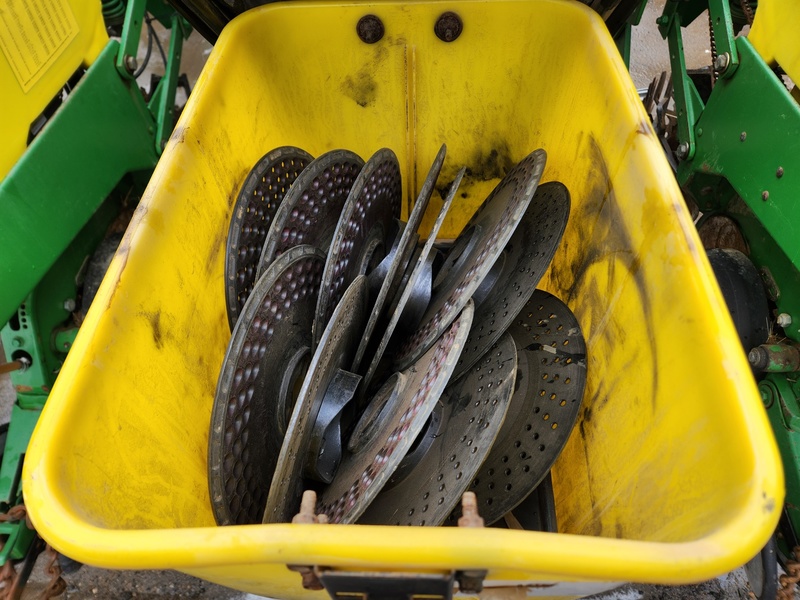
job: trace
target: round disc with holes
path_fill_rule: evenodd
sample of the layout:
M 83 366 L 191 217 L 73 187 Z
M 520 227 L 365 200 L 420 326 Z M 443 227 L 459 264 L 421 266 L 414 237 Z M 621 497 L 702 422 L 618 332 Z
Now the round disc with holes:
M 531 296 L 540 280 L 548 268 L 565 230 L 570 210 L 570 197 L 567 188 L 559 182 L 549 182 L 539 186 L 528 209 L 487 277 L 472 297 L 477 304 L 473 325 L 453 377 L 457 378 L 467 371 L 506 330 Z
M 277 256 L 296 245 L 308 244 L 327 252 L 345 202 L 356 179 L 364 164 L 363 160 L 352 152 L 345 150 L 333 150 L 314 160 L 302 171 L 284 198 L 275 215 L 266 236 L 258 267 L 259 276 Z
M 263 517 L 263 523 L 290 522 L 293 515 L 297 513 L 304 486 L 304 468 L 307 464 L 307 452 L 312 441 L 313 427 L 329 385 L 338 369 L 349 369 L 361 335 L 367 314 L 367 292 L 366 277 L 362 275 L 356 278 L 346 291 L 334 312 L 315 352 L 295 405 L 278 458 Z
M 354 183 L 340 215 L 329 251 L 320 291 L 313 330 L 315 341 L 318 341 L 344 291 L 356 276 L 365 274 L 372 270 L 387 253 L 392 221 L 400 216 L 402 189 L 400 170 L 396 155 L 391 150 L 384 148 L 375 153 L 366 163 Z
M 365 425 L 360 422 L 355 429 L 370 432 L 361 439 L 354 452 L 345 455 L 332 482 L 322 493 L 318 509 L 328 515 L 331 523 L 354 523 L 384 486 L 389 477 L 406 454 L 430 415 L 448 380 L 469 330 L 473 314 L 473 303 L 469 302 L 436 343 L 414 364 L 401 375 L 406 380 L 401 392 L 395 396 L 392 405 L 381 411 L 371 410 L 369 405 L 365 414 L 373 419 L 373 423 Z
M 231 329 L 235 324 L 239 314 L 252 289 L 254 283 L 263 245 L 272 220 L 287 191 L 302 171 L 314 158 L 300 148 L 286 146 L 274 149 L 261 158 L 247 176 L 234 206 L 227 239 L 225 269 L 227 311 Z
M 311 326 L 325 259 L 321 251 L 308 245 L 291 249 L 279 258 L 256 283 L 235 326 L 222 366 L 213 405 L 209 443 L 209 486 L 214 515 L 219 525 L 258 523 L 261 519 L 278 454 L 292 407 L 292 390 L 302 379 L 311 357 Z
M 442 282 L 434 282 L 433 296 L 418 330 L 404 341 L 395 357 L 394 369 L 403 369 L 413 362 L 435 341 L 480 285 L 503 250 L 526 211 L 536 190 L 546 162 L 546 153 L 541 149 L 535 151 L 522 160 L 508 173 L 477 210 L 455 242 L 440 271 Z
M 448 386 L 434 408 L 429 424 L 382 490 L 357 522 L 364 524 L 427 525 L 434 526 L 442 524 L 457 504 L 491 449 L 503 423 L 513 390 L 517 365 L 515 344 L 509 335 L 504 335 L 465 376 Z
M 378 371 L 381 364 L 381 360 L 392 338 L 405 308 L 419 284 L 419 280 L 430 266 L 428 258 L 432 251 L 435 240 L 451 205 L 465 172 L 463 167 L 457 175 L 442 206 L 428 238 L 419 254 L 418 259 L 405 285 L 400 292 L 400 297 L 391 316 L 377 349 L 373 355 L 362 384 L 362 390 L 369 391 L 369 386 Z
M 477 494 L 480 513 L 488 525 L 493 523 L 524 500 L 546 475 L 562 450 L 575 424 L 583 396 L 586 379 L 585 343 L 576 318 L 562 302 L 547 292 L 537 290 L 508 330 L 516 345 L 518 358 L 517 382 L 505 422 L 489 456 L 479 470 L 469 489 Z M 456 524 L 458 514 L 451 514 L 447 524 Z
M 381 285 L 355 358 L 353 370 L 359 369 L 373 332 L 382 315 L 384 304 L 398 292 L 398 285 L 413 255 L 417 239 L 418 228 L 424 216 L 437 180 L 442 167 L 446 152 L 446 147 L 443 143 L 430 169 L 398 243 L 394 259 L 389 267 L 387 274 Z M 436 233 L 431 236 L 435 239 Z

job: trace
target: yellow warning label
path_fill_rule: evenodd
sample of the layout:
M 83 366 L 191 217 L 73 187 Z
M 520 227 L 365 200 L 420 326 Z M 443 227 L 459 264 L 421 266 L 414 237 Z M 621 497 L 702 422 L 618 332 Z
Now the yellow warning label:
M 28 91 L 42 76 L 78 33 L 78 25 L 67 0 L 0 0 L 0 47 L 24 92 Z

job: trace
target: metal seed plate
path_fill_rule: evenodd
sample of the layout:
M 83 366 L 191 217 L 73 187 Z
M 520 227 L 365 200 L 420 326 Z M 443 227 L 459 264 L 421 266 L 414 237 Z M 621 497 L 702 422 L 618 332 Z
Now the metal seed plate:
M 354 453 L 345 455 L 332 482 L 322 493 L 319 505 L 319 512 L 324 512 L 332 523 L 354 523 L 379 492 L 418 436 L 442 393 L 463 346 L 472 321 L 473 307 L 470 301 L 462 312 L 430 350 L 401 375 L 408 381 L 389 411 L 380 411 L 388 416 L 375 422 L 368 437 Z
M 362 386 L 362 390 L 369 391 L 369 386 L 376 374 L 399 321 L 408 302 L 417 288 L 420 278 L 429 267 L 428 257 L 433 250 L 433 246 L 439 231 L 456 194 L 461 181 L 465 173 L 465 169 L 461 169 L 456 176 L 428 238 L 425 243 L 407 283 L 401 292 L 400 298 L 396 305 L 376 351 L 368 368 Z
M 477 495 L 480 513 L 488 525 L 513 509 L 531 493 L 546 475 L 562 450 L 575 424 L 583 396 L 586 379 L 585 343 L 576 319 L 566 305 L 547 292 L 537 290 L 508 330 L 515 342 L 518 356 L 518 367 L 516 387 L 505 422 L 489 456 L 479 470 L 470 487 Z M 451 515 L 447 522 L 454 525 L 458 515 Z
M 227 238 L 225 271 L 227 315 L 232 329 L 254 283 L 263 245 L 273 217 L 289 188 L 313 157 L 302 149 L 288 146 L 272 150 L 261 158 L 247 176 L 235 204 Z
M 446 153 L 446 147 L 443 143 L 428 173 L 401 237 L 396 251 L 395 258 L 392 262 L 375 301 L 353 364 L 353 370 L 357 371 L 360 367 L 369 343 L 378 321 L 382 316 L 384 306 L 398 291 L 398 285 L 413 255 L 417 238 L 418 228 L 424 216 L 437 180 L 441 170 Z M 436 233 L 431 236 L 435 239 Z
M 464 377 L 448 386 L 434 408 L 429 427 L 420 435 L 424 438 L 418 441 L 390 478 L 383 490 L 368 507 L 359 520 L 363 524 L 380 524 L 434 526 L 442 524 L 460 500 L 479 468 L 487 456 L 501 428 L 513 391 L 517 365 L 515 344 L 511 336 L 505 335 L 477 363 Z
M 327 252 L 346 199 L 364 163 L 362 159 L 352 152 L 345 150 L 334 150 L 323 155 L 311 162 L 297 178 L 278 209 L 269 228 L 260 259 L 258 274 L 262 273 L 277 256 L 296 245 L 308 244 Z
M 297 513 L 304 486 L 303 471 L 314 425 L 321 403 L 337 369 L 348 369 L 355 353 L 367 315 L 367 284 L 365 276 L 360 275 L 350 285 L 337 306 L 317 348 L 299 394 L 282 444 L 263 517 L 263 523 L 290 522 L 293 515 Z
M 477 210 L 452 248 L 463 250 L 463 256 L 449 256 L 442 267 L 446 281 L 435 290 L 428 309 L 422 320 L 422 326 L 403 343 L 395 358 L 394 369 L 404 369 L 431 346 L 479 286 L 506 245 L 528 207 L 536 190 L 546 162 L 546 153 L 541 149 L 535 151 L 522 160 L 508 173 Z
M 215 518 L 220 525 L 260 523 L 291 406 L 292 378 L 283 376 L 293 370 L 302 380 L 303 368 L 311 354 L 311 326 L 325 259 L 321 251 L 308 245 L 290 249 L 279 258 L 256 283 L 235 326 L 223 363 L 213 404 L 209 445 L 209 472 L 210 492 Z
M 567 188 L 559 182 L 550 182 L 538 186 L 531 203 L 508 243 L 479 290 L 485 286 L 491 286 L 481 302 L 478 298 L 478 291 L 473 295 L 476 305 L 476 312 L 471 331 L 453 377 L 457 378 L 467 371 L 505 331 L 530 298 L 541 278 L 547 270 L 563 235 L 568 220 L 570 208 L 570 197 Z
M 339 218 L 329 251 L 320 291 L 313 330 L 315 341 L 318 341 L 343 293 L 357 275 L 368 273 L 387 254 L 392 221 L 400 216 L 402 189 L 400 167 L 395 153 L 385 148 L 375 153 L 367 162 L 355 181 Z

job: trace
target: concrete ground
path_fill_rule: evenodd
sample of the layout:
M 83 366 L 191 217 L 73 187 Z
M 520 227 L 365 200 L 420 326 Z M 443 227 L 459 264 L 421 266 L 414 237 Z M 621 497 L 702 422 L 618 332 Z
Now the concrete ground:
M 96 598 L 119 600 L 139 599 L 254 600 L 256 596 L 249 596 L 173 571 L 113 571 L 84 566 L 78 572 L 66 577 L 68 586 L 63 598 L 73 600 Z M 732 573 L 698 586 L 669 587 L 642 585 L 630 585 L 613 592 L 593 597 L 597 600 L 674 600 L 684 598 L 693 598 L 699 600 L 748 599 L 748 590 L 743 570 L 739 569 Z M 648 6 L 639 28 L 634 31 L 631 73 L 637 88 L 645 87 L 661 70 L 668 70 L 668 58 L 666 44 L 655 29 L 655 20 L 663 8 L 664 0 L 656 0 Z M 687 50 L 687 61 L 691 69 L 709 64 L 707 21 L 702 17 L 687 30 L 684 40 Z M 183 66 L 192 81 L 196 79 L 210 51 L 210 46 L 195 32 L 187 42 L 183 55 Z M 37 597 L 49 579 L 40 560 L 22 599 L 32 600 Z M 7 421 L 14 398 L 8 377 L 0 377 L 0 422 Z M 162 62 L 155 47 L 147 71 L 139 78 L 140 84 L 146 86 L 149 82 L 149 72 L 162 72 Z M 143 61 L 146 36 L 138 59 Z M 166 43 L 167 36 L 161 31 L 162 43 Z

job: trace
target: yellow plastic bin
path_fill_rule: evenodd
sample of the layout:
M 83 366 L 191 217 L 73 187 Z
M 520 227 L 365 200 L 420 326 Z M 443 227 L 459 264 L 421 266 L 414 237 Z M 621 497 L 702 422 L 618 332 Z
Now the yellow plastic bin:
M 776 526 L 784 495 L 779 456 L 743 352 L 677 186 L 628 75 L 600 18 L 578 2 L 497 0 L 452 2 L 274 3 L 238 17 L 223 32 L 188 103 L 53 390 L 30 445 L 24 472 L 25 497 L 33 523 L 48 542 L 70 557 L 94 565 L 118 568 L 173 568 L 238 589 L 281 598 L 310 597 L 287 564 L 311 564 L 359 571 L 488 568 L 487 587 L 495 592 L 549 596 L 586 594 L 626 581 L 676 583 L 701 581 L 735 568 L 756 554 Z M 584 411 L 553 473 L 560 533 L 324 525 L 215 526 L 207 488 L 207 440 L 214 389 L 229 335 L 225 311 L 223 275 L 224 244 L 233 201 L 250 167 L 268 148 L 297 144 L 315 155 L 340 146 L 367 156 L 385 145 L 397 152 L 406 178 L 406 212 L 442 141 L 449 147 L 442 183 L 464 164 L 472 170 L 446 232 L 451 237 L 508 167 L 539 146 L 548 152 L 544 181 L 558 179 L 570 188 L 574 204 L 565 236 L 542 287 L 566 300 L 579 319 L 588 345 L 588 382 Z M 439 40 L 432 30 L 437 17 L 451 9 L 463 18 L 463 34 L 450 44 Z M 369 12 L 382 18 L 386 36 L 373 46 L 358 40 L 355 23 Z

